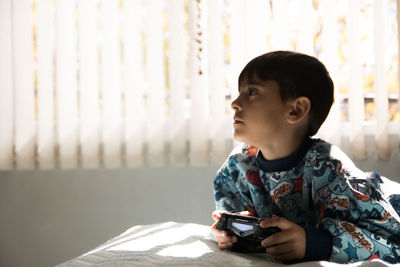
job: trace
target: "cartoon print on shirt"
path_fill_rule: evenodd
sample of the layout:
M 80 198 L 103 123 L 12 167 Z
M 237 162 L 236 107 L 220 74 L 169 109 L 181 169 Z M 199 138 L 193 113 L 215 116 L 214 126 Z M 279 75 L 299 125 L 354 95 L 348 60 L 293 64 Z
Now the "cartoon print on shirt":
M 269 171 L 261 169 L 257 162 L 257 156 L 251 156 L 246 144 L 239 154 L 232 154 L 229 159 L 219 172 L 214 182 L 214 192 L 217 209 L 232 211 L 245 210 L 256 211 L 258 217 L 267 217 L 273 214 L 284 217 L 300 225 L 315 225 L 318 230 L 330 232 L 332 239 L 332 253 L 329 260 L 336 262 L 346 262 L 380 258 L 390 263 L 400 262 L 400 194 L 387 194 L 381 190 L 382 179 L 376 174 L 363 173 L 352 164 L 346 165 L 349 159 L 332 158 L 330 151 L 331 145 L 320 139 L 315 139 L 312 146 L 308 149 L 307 153 L 297 166 L 283 171 Z M 228 194 L 233 190 L 237 194 Z M 229 172 L 229 178 L 226 177 Z
M 293 187 L 290 183 L 286 182 L 282 182 L 284 183 L 280 183 L 270 194 L 271 194 L 271 197 L 275 203 L 276 203 L 291 191 Z
M 260 172 L 256 171 L 248 170 L 246 174 L 246 177 L 248 181 L 252 184 L 262 187 L 263 185 L 260 178 L 259 173 Z
M 303 194 L 303 189 L 304 175 L 300 176 L 302 177 L 296 179 L 292 179 L 292 181 L 294 185 L 294 187 L 292 193 L 300 192 L 300 194 Z

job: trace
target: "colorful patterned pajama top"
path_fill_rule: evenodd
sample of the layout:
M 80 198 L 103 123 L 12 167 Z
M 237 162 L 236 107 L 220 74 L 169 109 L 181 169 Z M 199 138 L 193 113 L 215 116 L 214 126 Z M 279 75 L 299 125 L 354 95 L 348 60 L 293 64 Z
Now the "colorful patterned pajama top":
M 312 138 L 307 138 L 294 154 L 285 159 L 270 161 L 265 160 L 260 152 L 254 147 L 244 145 L 234 150 L 218 172 L 214 182 L 214 194 L 217 209 L 233 212 L 247 210 L 255 216 L 265 218 L 275 215 L 283 217 L 304 227 L 306 231 L 306 255 L 304 260 L 328 260 L 341 263 L 355 261 L 362 261 L 378 258 L 391 263 L 400 262 L 400 219 L 398 213 L 400 209 L 400 185 L 374 173 L 365 173 L 358 169 L 353 163 L 339 148 L 320 139 Z M 388 183 L 393 190 L 396 186 L 398 194 L 390 194 L 383 190 Z

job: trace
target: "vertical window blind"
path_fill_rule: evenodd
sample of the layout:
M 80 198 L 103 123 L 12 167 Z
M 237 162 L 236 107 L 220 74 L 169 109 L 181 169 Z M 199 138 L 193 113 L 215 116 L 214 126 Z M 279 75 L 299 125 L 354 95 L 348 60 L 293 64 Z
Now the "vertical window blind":
M 388 160 L 398 154 L 399 125 L 399 86 L 398 1 L 384 0 L 147 0 L 0 0 L 0 169 L 107 168 L 154 166 L 200 166 L 221 164 L 236 143 L 232 138 L 232 111 L 229 104 L 237 95 L 237 77 L 244 65 L 254 57 L 271 50 L 293 50 L 316 56 L 326 65 L 335 83 L 335 101 L 328 118 L 318 135 L 337 145 L 350 151 L 353 158 L 360 160 L 370 157 Z M 375 153 L 370 153 L 367 146 L 371 137 Z

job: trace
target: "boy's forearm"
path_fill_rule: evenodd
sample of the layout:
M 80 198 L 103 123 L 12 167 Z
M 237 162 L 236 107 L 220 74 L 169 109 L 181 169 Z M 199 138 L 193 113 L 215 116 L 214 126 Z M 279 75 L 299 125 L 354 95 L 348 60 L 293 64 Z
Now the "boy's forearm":
M 359 227 L 353 223 L 339 220 L 329 219 L 329 223 L 324 227 L 331 232 L 333 237 L 332 242 L 332 254 L 330 260 L 341 263 L 356 261 L 362 261 L 376 259 L 381 259 L 390 263 L 400 263 L 400 256 L 395 252 L 400 250 L 400 246 L 399 244 L 389 240 L 388 236 L 384 236 Z

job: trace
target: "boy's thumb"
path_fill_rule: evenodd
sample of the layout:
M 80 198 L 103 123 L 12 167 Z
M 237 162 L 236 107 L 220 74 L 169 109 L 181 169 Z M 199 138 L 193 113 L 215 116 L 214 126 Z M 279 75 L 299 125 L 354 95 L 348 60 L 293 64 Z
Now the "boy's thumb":
M 212 217 L 215 221 L 219 221 L 221 217 L 221 214 L 227 211 L 219 210 L 215 210 L 214 212 L 213 210 Z

